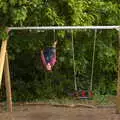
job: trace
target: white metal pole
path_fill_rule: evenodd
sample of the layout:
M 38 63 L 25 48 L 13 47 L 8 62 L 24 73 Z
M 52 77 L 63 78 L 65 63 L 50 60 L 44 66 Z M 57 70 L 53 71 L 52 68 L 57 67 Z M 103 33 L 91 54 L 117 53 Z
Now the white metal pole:
M 77 29 L 75 30 L 80 29 L 119 29 L 120 27 L 120 26 L 37 26 L 31 27 L 27 26 L 29 27 L 8 27 L 9 30 L 74 30 Z

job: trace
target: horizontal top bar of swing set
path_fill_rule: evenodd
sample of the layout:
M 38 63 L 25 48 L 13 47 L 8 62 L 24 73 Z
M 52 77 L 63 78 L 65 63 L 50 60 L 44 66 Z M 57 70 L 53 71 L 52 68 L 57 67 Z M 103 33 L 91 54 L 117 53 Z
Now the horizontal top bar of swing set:
M 38 27 L 34 26 L 32 27 L 8 27 L 9 30 L 73 30 L 86 29 L 115 29 L 119 30 L 120 28 L 120 26 L 36 26 Z

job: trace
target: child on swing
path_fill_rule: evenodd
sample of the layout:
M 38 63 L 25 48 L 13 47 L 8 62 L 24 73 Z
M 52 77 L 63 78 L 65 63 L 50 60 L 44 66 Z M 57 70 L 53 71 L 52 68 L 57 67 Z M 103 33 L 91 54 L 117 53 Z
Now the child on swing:
M 52 47 L 46 48 L 45 50 L 41 50 L 41 57 L 43 64 L 48 71 L 52 71 L 52 69 L 56 62 L 56 50 L 57 40 L 53 43 Z

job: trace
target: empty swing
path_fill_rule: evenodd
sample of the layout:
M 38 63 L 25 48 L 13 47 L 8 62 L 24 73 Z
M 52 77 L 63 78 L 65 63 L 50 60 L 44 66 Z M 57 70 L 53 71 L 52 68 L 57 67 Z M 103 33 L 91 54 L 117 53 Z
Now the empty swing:
M 93 91 L 92 93 L 93 85 L 93 80 L 94 70 L 95 56 L 96 42 L 96 37 L 97 31 L 95 28 L 94 37 L 93 49 L 92 60 L 92 65 L 91 76 L 90 83 L 90 87 L 88 91 L 83 90 L 79 91 L 78 92 L 77 87 L 76 72 L 76 67 L 75 60 L 74 47 L 73 34 L 73 30 L 72 33 L 72 47 L 73 59 L 73 63 L 74 75 L 74 79 L 75 93 L 74 91 L 73 96 L 78 97 L 81 99 L 88 98 L 92 98 L 93 96 Z

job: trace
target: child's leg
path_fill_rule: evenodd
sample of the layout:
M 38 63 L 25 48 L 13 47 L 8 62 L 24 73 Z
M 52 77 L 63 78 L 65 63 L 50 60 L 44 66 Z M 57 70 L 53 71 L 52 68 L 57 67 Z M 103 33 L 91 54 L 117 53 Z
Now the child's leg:
M 56 46 L 58 42 L 57 40 L 53 43 L 52 47 L 55 48 L 56 48 Z
M 51 56 L 56 56 L 56 48 L 52 47 L 54 48 L 51 48 Z
M 46 66 L 46 62 L 42 49 L 41 51 L 41 58 L 44 66 Z
M 51 59 L 50 56 L 51 56 L 51 52 L 50 48 L 46 48 L 44 52 L 44 55 L 47 63 L 49 63 Z

